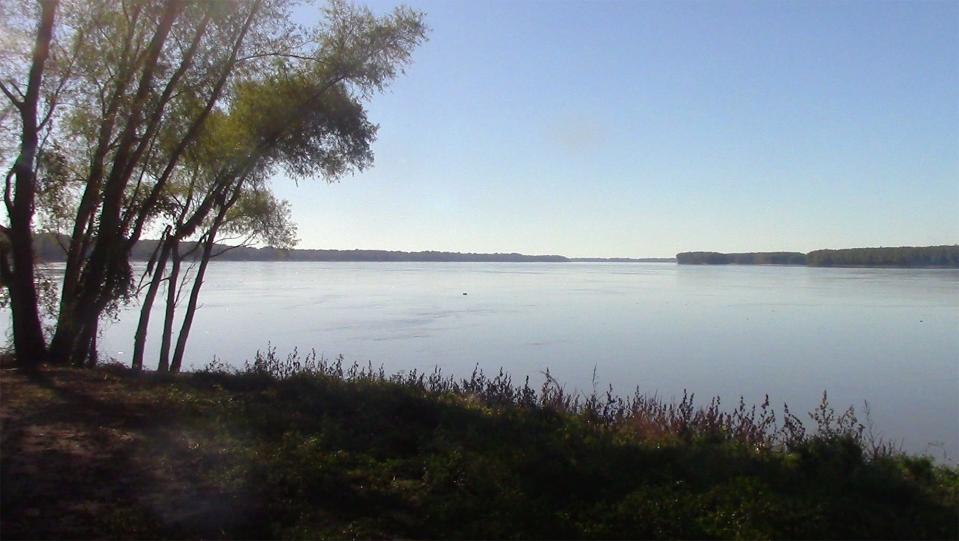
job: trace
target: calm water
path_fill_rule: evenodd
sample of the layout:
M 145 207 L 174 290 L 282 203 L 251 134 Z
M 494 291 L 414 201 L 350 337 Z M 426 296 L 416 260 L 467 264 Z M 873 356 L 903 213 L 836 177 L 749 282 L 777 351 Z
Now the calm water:
M 809 411 L 826 389 L 835 406 L 870 404 L 875 425 L 884 435 L 903 440 L 906 448 L 956 460 L 959 455 L 959 270 L 821 269 L 800 267 L 678 266 L 673 264 L 291 263 L 222 262 L 211 265 L 188 348 L 189 366 L 203 367 L 215 356 L 238 365 L 271 342 L 281 355 L 296 347 L 332 357 L 384 366 L 389 371 L 441 367 L 446 373 L 467 376 L 477 363 L 488 372 L 504 367 L 518 380 L 527 375 L 539 382 L 546 367 L 570 389 L 591 390 L 595 368 L 601 390 L 608 382 L 625 394 L 636 388 L 665 397 L 681 395 L 685 387 L 702 400 L 718 394 L 728 406 L 741 396 L 758 403 L 766 392 L 776 406 L 786 401 L 794 411 Z M 105 330 L 100 352 L 128 361 L 137 312 L 131 309 Z M 148 358 L 155 358 L 158 325 L 151 330 Z

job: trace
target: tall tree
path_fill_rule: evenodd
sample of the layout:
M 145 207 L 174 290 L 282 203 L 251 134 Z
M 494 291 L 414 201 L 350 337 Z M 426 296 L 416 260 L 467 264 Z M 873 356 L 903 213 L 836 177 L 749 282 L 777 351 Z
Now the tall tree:
M 39 19 L 25 87 L 23 91 L 12 81 L 0 81 L 0 89 L 19 114 L 20 132 L 19 154 L 5 180 L 4 201 L 10 224 L 1 230 L 7 240 L 0 247 L 0 278 L 7 287 L 10 296 L 15 351 L 19 364 L 31 369 L 46 358 L 46 348 L 40 318 L 38 297 L 35 281 L 33 237 L 32 225 L 37 188 L 36 168 L 41 126 L 39 105 L 44 74 L 53 37 L 57 0 L 42 0 L 39 4 Z M 14 182 L 11 195 L 11 178 Z
M 383 17 L 374 16 L 369 10 L 333 0 L 325 9 L 322 23 L 304 30 L 293 22 L 291 0 L 246 0 L 228 1 L 162 0 L 120 1 L 62 0 L 60 33 L 74 45 L 67 99 L 57 108 L 48 135 L 50 147 L 62 153 L 64 165 L 46 204 L 58 204 L 55 223 L 65 224 L 69 240 L 56 325 L 49 352 L 50 361 L 82 363 L 89 356 L 100 316 L 107 307 L 131 294 L 133 282 L 129 264 L 130 252 L 145 231 L 162 231 L 171 224 L 163 207 L 168 185 L 181 175 L 187 155 L 196 151 L 211 119 L 236 101 L 237 92 L 263 84 L 286 92 L 285 99 L 309 110 L 312 104 L 332 100 L 358 105 L 385 87 L 402 69 L 426 33 L 421 14 L 402 7 Z M 227 200 L 238 179 L 267 174 L 279 165 L 300 176 L 347 170 L 357 163 L 346 159 L 351 143 L 295 114 L 260 119 L 262 128 L 243 154 L 222 151 L 196 207 L 183 219 L 179 240 L 189 238 Z M 18 358 L 42 358 L 42 344 L 34 288 L 15 288 L 28 292 L 12 303 L 15 321 L 30 321 L 30 325 L 14 324 L 16 340 L 41 352 Z M 9 235 L 11 264 L 4 280 L 13 293 L 12 279 L 26 285 L 33 267 L 32 255 Z M 297 153 L 310 147 L 292 143 L 298 139 L 341 148 L 340 156 L 321 163 Z M 50 33 L 37 32 L 37 42 L 51 44 L 53 19 L 37 18 Z M 29 209 L 32 191 L 10 202 L 16 208 Z M 29 233 L 30 225 L 23 226 L 23 213 L 18 213 L 16 227 Z M 242 114 L 254 119 L 259 112 L 253 106 Z M 27 155 L 36 179 L 36 157 Z M 68 48 L 53 38 L 53 47 Z M 155 264 L 162 269 L 160 253 Z M 45 93 L 55 95 L 60 86 Z
M 320 24 L 304 30 L 292 21 L 293 0 L 139 0 L 135 2 L 112 0 L 17 0 L 0 8 L 2 23 L 12 11 L 34 21 L 32 56 L 18 63 L 0 54 L 0 78 L 8 106 L 0 110 L 0 130 L 12 125 L 8 109 L 17 111 L 18 155 L 6 178 L 5 202 L 10 220 L 1 240 L 0 276 L 10 293 L 17 358 L 24 364 L 44 360 L 31 237 L 35 208 L 69 236 L 55 332 L 47 356 L 50 361 L 83 363 L 91 354 L 101 313 L 132 294 L 129 254 L 145 231 L 166 231 L 170 243 L 209 233 L 227 202 L 252 189 L 251 179 L 266 179 L 279 167 L 300 178 L 319 176 L 331 180 L 370 163 L 375 126 L 367 121 L 362 103 L 386 86 L 409 61 L 412 50 L 425 38 L 422 15 L 403 6 L 382 17 L 339 0 L 327 4 Z M 166 211 L 167 193 L 204 152 L 203 183 L 192 207 L 178 219 Z M 232 127 L 248 121 L 256 129 L 239 131 L 236 147 L 210 145 L 210 128 L 227 109 Z M 51 50 L 67 52 L 55 79 L 44 78 Z M 38 191 L 39 165 L 47 167 L 49 181 Z M 161 248 L 154 265 L 162 275 L 166 262 Z
M 152 172 L 150 166 L 172 170 L 187 146 L 192 142 L 209 113 L 221 97 L 240 47 L 264 2 L 253 0 L 235 13 L 223 12 L 219 3 L 187 3 L 183 0 L 168 0 L 154 3 L 137 3 L 121 23 L 129 28 L 124 34 L 135 38 L 123 42 L 120 59 L 124 61 L 114 70 L 106 69 L 104 73 L 121 75 L 105 78 L 103 86 L 109 89 L 110 98 L 102 102 L 96 147 L 77 212 L 65 273 L 58 325 L 51 344 L 51 357 L 56 362 L 65 362 L 72 357 L 78 364 L 86 357 L 101 313 L 112 300 L 127 293 L 129 285 L 129 251 L 123 217 L 152 212 L 151 202 L 136 197 L 145 176 Z M 198 104 L 191 114 L 182 116 L 179 125 L 169 118 L 170 113 L 191 101 Z M 161 134 L 169 137 L 170 152 L 151 154 L 157 147 Z M 206 52 L 199 74 L 196 69 L 198 56 Z M 163 185 L 167 176 L 161 173 L 153 182 Z M 197 76 L 199 85 L 190 85 L 191 76 Z M 122 112 L 122 125 L 118 125 L 117 113 Z M 223 36 L 214 31 L 218 24 Z

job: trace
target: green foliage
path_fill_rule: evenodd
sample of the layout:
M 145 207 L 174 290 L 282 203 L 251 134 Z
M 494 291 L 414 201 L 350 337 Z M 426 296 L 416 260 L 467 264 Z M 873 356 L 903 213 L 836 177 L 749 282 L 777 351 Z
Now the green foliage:
M 261 242 L 271 247 L 282 249 L 291 249 L 296 243 L 296 227 L 292 217 L 289 202 L 277 200 L 272 193 L 261 191 L 248 191 L 241 195 L 236 204 L 228 213 L 222 229 L 228 234 L 244 235 L 247 242 Z

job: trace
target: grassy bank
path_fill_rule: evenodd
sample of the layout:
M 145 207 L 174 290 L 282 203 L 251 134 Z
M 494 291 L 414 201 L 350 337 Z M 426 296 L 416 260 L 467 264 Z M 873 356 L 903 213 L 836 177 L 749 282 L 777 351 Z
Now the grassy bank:
M 5 370 L 2 383 L 2 538 L 126 537 L 291 538 L 545 538 L 956 538 L 959 534 L 959 473 L 921 458 L 905 456 L 868 439 L 855 415 L 835 413 L 825 404 L 801 427 L 797 417 L 774 413 L 769 406 L 724 408 L 716 402 L 698 407 L 688 398 L 674 405 L 643 397 L 571 396 L 552 381 L 539 389 L 513 385 L 505 375 L 454 380 L 435 375 L 387 376 L 377 371 L 300 359 L 279 360 L 267 355 L 238 375 L 215 370 L 169 378 L 114 369 L 85 370 L 50 369 L 33 379 Z

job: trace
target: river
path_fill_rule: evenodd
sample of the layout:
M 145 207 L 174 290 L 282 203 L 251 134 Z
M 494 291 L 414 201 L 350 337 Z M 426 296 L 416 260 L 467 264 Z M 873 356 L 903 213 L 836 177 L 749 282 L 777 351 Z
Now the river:
M 320 355 L 383 366 L 388 372 L 439 367 L 446 373 L 467 377 L 477 364 L 488 373 L 504 368 L 519 382 L 528 374 L 537 383 L 546 369 L 570 390 L 603 390 L 611 382 L 618 393 L 640 392 L 675 398 L 688 389 L 701 402 L 717 394 L 730 407 L 741 395 L 749 402 L 760 402 L 767 392 L 773 404 L 804 412 L 815 406 L 825 389 L 836 408 L 869 403 L 876 431 L 901 442 L 906 449 L 955 463 L 959 452 L 959 269 L 867 269 L 743 266 L 683 266 L 665 263 L 535 263 L 217 262 L 210 267 L 187 352 L 187 368 L 201 368 L 215 357 L 238 366 L 271 343 L 280 355 L 315 348 Z M 128 362 L 138 307 L 122 310 L 118 321 L 105 325 L 100 354 Z M 158 305 L 146 356 L 155 363 L 160 315 Z

